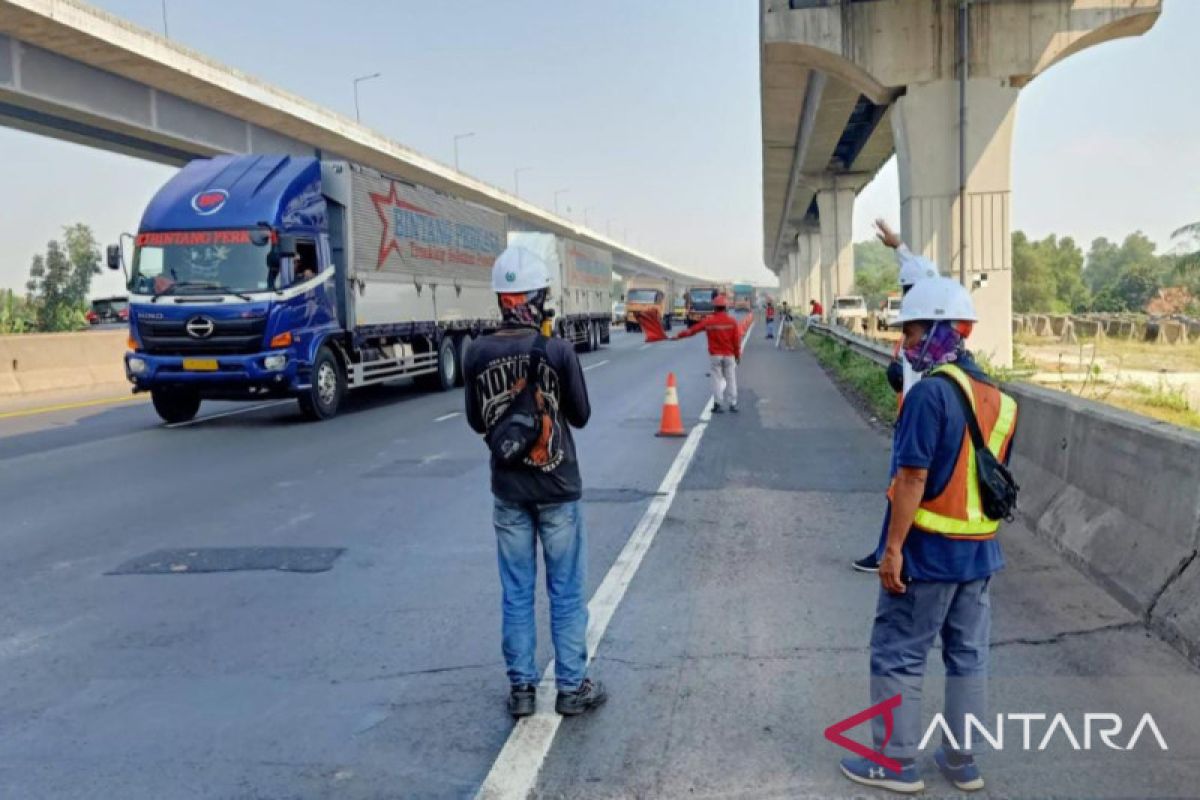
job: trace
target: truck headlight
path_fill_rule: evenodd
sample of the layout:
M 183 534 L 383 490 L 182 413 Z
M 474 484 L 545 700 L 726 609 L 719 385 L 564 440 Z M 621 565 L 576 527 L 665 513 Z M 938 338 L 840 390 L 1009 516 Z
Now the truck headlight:
M 287 356 L 283 354 L 273 354 L 265 357 L 263 361 L 264 368 L 268 371 L 279 371 L 284 369 L 287 363 Z
M 130 357 L 127 362 L 130 373 L 138 375 L 145 373 L 147 368 L 146 362 L 142 358 L 134 357 Z

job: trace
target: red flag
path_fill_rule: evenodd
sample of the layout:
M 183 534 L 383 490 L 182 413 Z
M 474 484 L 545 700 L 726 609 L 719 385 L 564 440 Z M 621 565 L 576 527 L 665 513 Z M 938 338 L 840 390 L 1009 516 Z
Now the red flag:
M 665 333 L 660 321 L 657 309 L 652 309 L 648 311 L 641 311 L 637 312 L 638 321 L 645 335 L 645 342 L 650 343 L 669 339 Z

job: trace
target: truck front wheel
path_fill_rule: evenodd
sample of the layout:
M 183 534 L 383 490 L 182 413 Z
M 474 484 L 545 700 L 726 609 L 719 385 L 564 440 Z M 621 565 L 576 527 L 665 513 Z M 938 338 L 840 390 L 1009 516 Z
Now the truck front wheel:
M 346 380 L 337 358 L 328 347 L 321 347 L 313 363 L 309 388 L 297 399 L 302 414 L 310 420 L 317 421 L 329 419 L 336 415 L 346 388 Z
M 201 400 L 197 394 L 181 390 L 151 389 L 151 395 L 153 406 L 162 420 L 169 424 L 185 422 L 192 420 L 198 412 Z

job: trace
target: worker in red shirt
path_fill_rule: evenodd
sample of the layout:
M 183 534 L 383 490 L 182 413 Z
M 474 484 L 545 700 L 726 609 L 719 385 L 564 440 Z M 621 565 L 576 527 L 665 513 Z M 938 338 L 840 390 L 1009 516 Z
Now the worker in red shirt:
M 724 295 L 717 295 L 713 301 L 715 312 L 673 338 L 680 339 L 692 336 L 702 331 L 706 334 L 710 359 L 710 372 L 714 402 L 713 413 L 723 413 L 722 401 L 726 401 L 731 412 L 738 413 L 736 366 L 740 362 L 741 348 L 741 338 L 737 321 L 727 313 L 728 301 Z
M 824 311 L 823 307 L 817 299 L 810 299 L 810 312 L 806 322 L 806 331 L 808 326 L 814 323 L 819 323 L 823 317 Z

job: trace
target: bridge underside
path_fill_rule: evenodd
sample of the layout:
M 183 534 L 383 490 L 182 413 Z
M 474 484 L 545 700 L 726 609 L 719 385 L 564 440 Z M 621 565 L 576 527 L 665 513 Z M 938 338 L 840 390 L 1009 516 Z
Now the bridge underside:
M 193 158 L 223 153 L 282 153 L 345 158 L 505 213 L 518 228 L 564 235 L 612 251 L 619 272 L 667 275 L 689 282 L 705 280 L 557 216 L 408 149 L 351 120 L 223 65 L 76 0 L 0 0 L 0 125 L 171 165 L 180 165 Z

